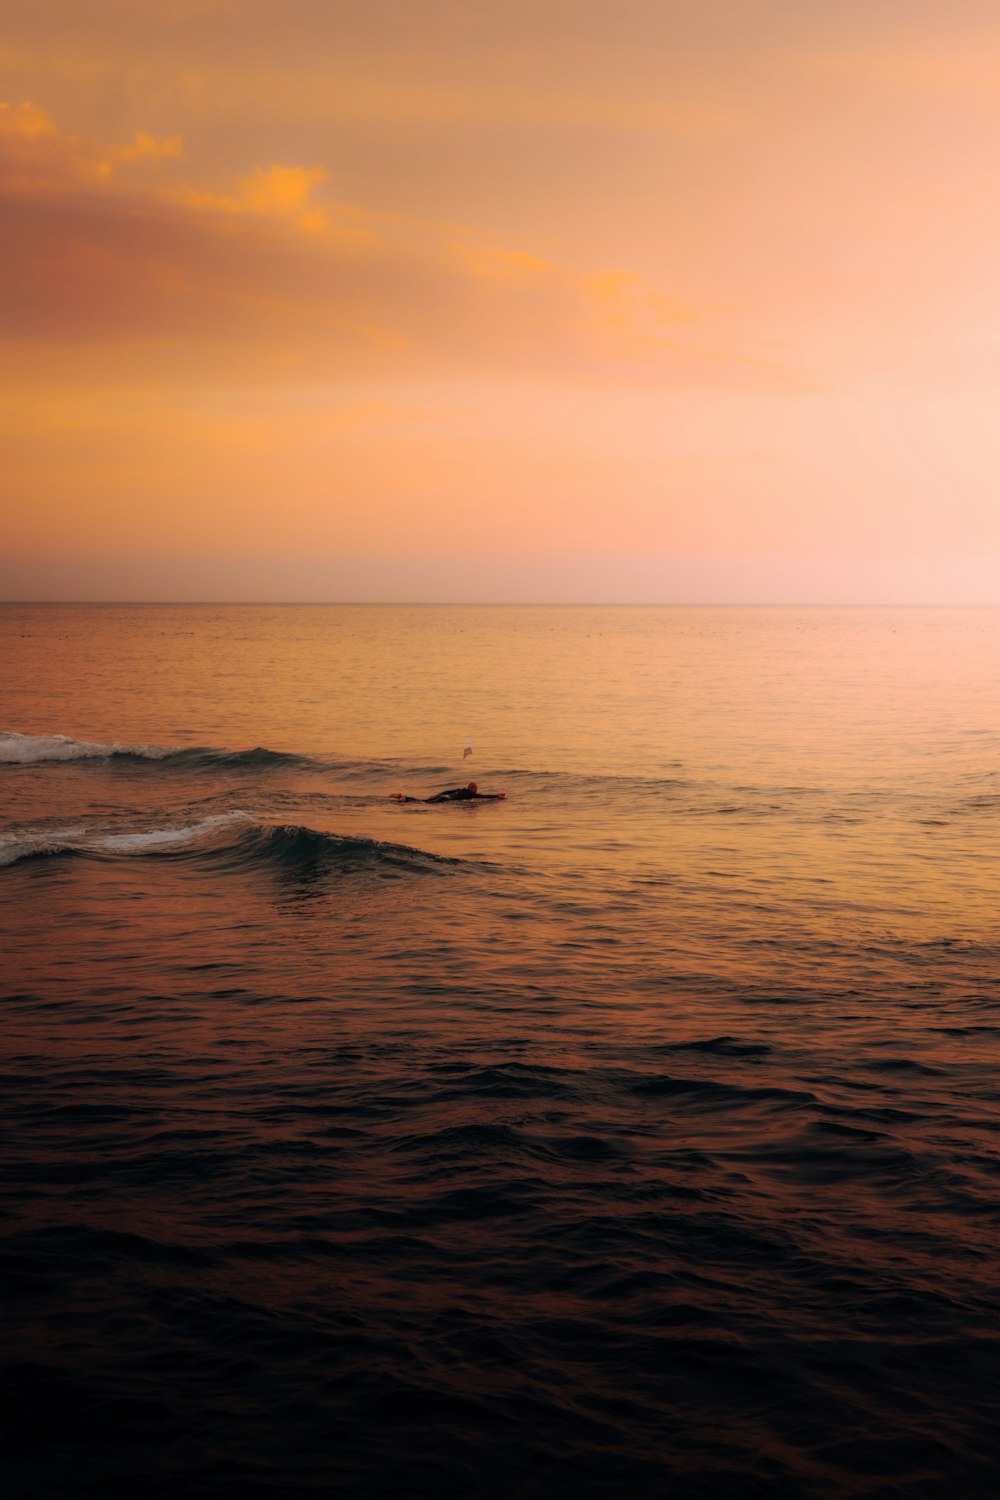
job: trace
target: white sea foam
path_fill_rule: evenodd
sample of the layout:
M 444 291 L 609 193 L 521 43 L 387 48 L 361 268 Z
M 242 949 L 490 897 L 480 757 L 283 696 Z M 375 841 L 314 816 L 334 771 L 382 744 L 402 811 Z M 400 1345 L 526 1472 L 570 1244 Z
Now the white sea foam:
M 14 732 L 0 732 L 0 763 L 13 764 L 30 764 L 106 757 L 116 754 L 128 754 L 150 759 L 160 759 L 171 753 L 168 749 L 148 745 L 106 744 L 79 740 L 63 735 L 27 735 Z
M 40 828 L 12 831 L 0 836 L 0 866 L 13 864 L 21 859 L 35 855 L 68 851 L 115 854 L 143 854 L 184 847 L 196 843 L 210 833 L 223 827 L 254 822 L 252 815 L 241 810 L 206 817 L 193 823 L 164 828 L 129 831 L 108 831 L 80 826 L 64 828 Z
M 196 842 L 210 832 L 226 826 L 253 821 L 250 813 L 235 811 L 204 818 L 192 824 L 171 828 L 87 836 L 83 847 L 107 853 L 142 853 L 184 846 Z
M 0 867 L 12 864 L 21 859 L 32 855 L 41 854 L 75 846 L 78 841 L 86 836 L 86 829 L 82 827 L 9 831 L 0 836 Z

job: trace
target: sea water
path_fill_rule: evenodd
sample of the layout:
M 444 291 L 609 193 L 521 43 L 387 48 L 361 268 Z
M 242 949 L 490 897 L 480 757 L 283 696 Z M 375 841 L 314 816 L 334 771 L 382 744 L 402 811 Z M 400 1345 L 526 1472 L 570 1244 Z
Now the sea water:
M 13 1493 L 27 1497 L 584 1496 L 988 1496 L 998 1489 L 1000 1094 L 1000 612 L 984 610 L 57 606 L 0 607 L 0 858 L 3 1381 Z M 471 780 L 507 800 L 455 805 L 395 804 Z

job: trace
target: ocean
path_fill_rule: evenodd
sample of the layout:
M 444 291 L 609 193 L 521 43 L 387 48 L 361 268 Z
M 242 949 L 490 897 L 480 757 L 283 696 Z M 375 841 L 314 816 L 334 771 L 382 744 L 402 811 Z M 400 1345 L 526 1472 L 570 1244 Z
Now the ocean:
M 6 1493 L 21 1500 L 303 1500 L 307 1497 L 893 1497 L 993 1497 L 1000 1489 L 1000 610 L 8 605 L 0 607 L 0 1129 L 0 1295 Z M 470 781 L 505 801 L 397 804 Z

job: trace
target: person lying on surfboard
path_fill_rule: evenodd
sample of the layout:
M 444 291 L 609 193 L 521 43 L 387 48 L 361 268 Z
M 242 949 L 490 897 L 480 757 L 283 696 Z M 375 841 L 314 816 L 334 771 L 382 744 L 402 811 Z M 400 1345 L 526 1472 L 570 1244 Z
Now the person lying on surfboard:
M 421 799 L 400 794 L 391 794 L 391 799 L 400 802 L 421 802 L 430 804 L 443 802 L 485 800 L 504 800 L 506 796 L 504 792 L 494 794 L 480 793 L 476 783 L 471 782 L 466 786 L 442 791 L 430 797 Z

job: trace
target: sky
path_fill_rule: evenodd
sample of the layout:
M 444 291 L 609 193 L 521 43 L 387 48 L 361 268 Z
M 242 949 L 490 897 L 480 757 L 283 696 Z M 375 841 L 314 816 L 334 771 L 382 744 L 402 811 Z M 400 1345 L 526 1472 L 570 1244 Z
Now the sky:
M 967 0 L 542 0 L 5 0 L 0 27 L 0 597 L 10 599 L 760 603 L 1000 603 L 1000 12 Z

